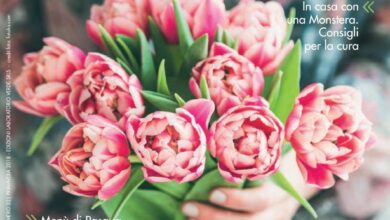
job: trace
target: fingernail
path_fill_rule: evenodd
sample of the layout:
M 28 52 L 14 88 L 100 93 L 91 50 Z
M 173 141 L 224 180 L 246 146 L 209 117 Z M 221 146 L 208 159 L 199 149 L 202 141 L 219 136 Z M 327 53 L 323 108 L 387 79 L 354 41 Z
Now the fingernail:
M 221 204 L 225 203 L 227 199 L 227 198 L 226 194 L 219 190 L 216 190 L 212 192 L 210 196 L 210 200 L 212 203 Z
M 190 203 L 186 203 L 188 204 L 185 204 L 182 208 L 183 213 L 187 216 L 190 217 L 197 217 L 199 213 L 199 212 L 198 208 L 194 205 Z

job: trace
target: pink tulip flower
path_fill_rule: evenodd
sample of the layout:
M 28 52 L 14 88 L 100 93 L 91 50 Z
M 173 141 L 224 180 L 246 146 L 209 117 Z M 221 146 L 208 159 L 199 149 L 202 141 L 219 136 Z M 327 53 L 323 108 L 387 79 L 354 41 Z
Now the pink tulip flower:
M 148 31 L 147 17 L 148 15 L 148 5 L 147 0 L 105 0 L 103 5 L 93 5 L 91 8 L 91 15 L 90 20 L 86 22 L 87 31 L 91 39 L 97 44 L 102 47 L 103 46 L 103 42 L 100 35 L 98 25 L 102 25 L 109 33 L 114 38 L 117 34 L 121 34 L 130 37 L 134 37 L 136 34 L 137 28 L 147 33 Z
M 142 162 L 145 179 L 150 182 L 167 182 L 173 180 L 180 183 L 191 181 L 196 179 L 203 173 L 205 166 L 206 140 L 205 131 L 210 118 L 214 110 L 214 106 L 211 101 L 203 99 L 198 99 L 187 102 L 183 108 L 177 108 L 176 113 L 157 111 L 141 119 L 136 117 L 130 117 L 128 121 L 127 134 L 132 147 Z
M 261 68 L 265 75 L 274 74 L 293 46 L 292 40 L 285 44 L 285 40 L 287 33 L 287 23 L 282 6 L 279 3 L 272 1 L 265 3 L 259 1 L 249 0 L 243 0 L 229 12 L 227 22 L 226 28 L 233 38 L 237 38 L 239 42 L 238 52 L 252 61 L 257 66 Z
M 57 170 L 61 175 L 62 180 L 69 184 L 62 188 L 67 192 L 77 196 L 96 197 L 101 200 L 106 200 L 111 198 L 120 191 L 125 184 L 130 175 L 131 169 L 131 165 L 128 159 L 130 152 L 126 136 L 120 129 L 107 120 L 99 116 L 89 116 L 86 122 L 77 124 L 68 131 L 64 138 L 61 148 L 57 154 L 50 160 L 49 164 Z
M 217 111 L 219 115 L 223 114 L 230 108 L 241 104 L 243 100 L 247 98 L 260 96 L 263 88 L 264 81 L 262 71 L 258 68 L 250 61 L 233 50 L 226 46 L 220 43 L 214 43 L 211 48 L 210 54 L 208 58 L 200 62 L 193 68 L 192 73 L 193 77 L 189 80 L 189 86 L 192 93 L 195 97 L 199 98 L 201 97 L 200 84 L 201 77 L 204 76 L 206 80 L 211 98 L 217 107 Z
M 143 104 L 143 99 L 140 93 L 142 87 L 136 75 L 129 76 L 121 66 L 113 60 L 101 54 L 95 53 L 88 53 L 85 63 L 84 68 L 76 72 L 69 78 L 67 82 L 71 89 L 58 95 L 58 104 L 57 108 L 61 114 L 65 116 L 71 123 L 75 124 L 84 121 L 87 116 L 96 114 L 102 116 L 115 123 L 125 120 L 124 118 L 130 114 L 142 116 L 145 108 Z
M 344 180 L 348 179 L 349 174 L 359 168 L 363 161 L 363 155 L 365 151 L 373 145 L 374 141 L 371 125 L 362 112 L 362 99 L 360 93 L 351 87 L 345 86 L 337 86 L 324 90 L 323 85 L 317 83 L 307 87 L 301 92 L 289 117 L 286 126 L 286 139 L 290 141 L 296 152 L 297 156 L 297 161 L 304 178 L 310 184 L 320 188 L 329 188 L 335 184 L 333 173 Z
M 279 167 L 282 147 L 284 139 L 284 129 L 282 124 L 272 112 L 268 109 L 268 104 L 265 100 L 258 98 L 257 102 L 247 102 L 242 105 L 237 106 L 229 110 L 216 121 L 212 125 L 209 131 L 208 138 L 208 144 L 211 154 L 218 159 L 218 167 L 221 174 L 226 180 L 237 183 L 241 183 L 246 179 L 253 180 L 257 180 L 270 175 L 277 171 Z
M 183 13 L 186 19 L 192 34 L 195 39 L 205 34 L 208 34 L 209 40 L 212 40 L 219 25 L 222 25 L 225 21 L 226 14 L 224 2 L 221 0 L 179 0 Z M 169 43 L 178 43 L 178 37 L 174 9 L 172 0 L 149 0 L 152 16 L 163 33 Z
M 84 53 L 78 48 L 69 44 L 63 40 L 53 37 L 44 38 L 45 45 L 39 52 L 29 53 L 24 56 L 24 60 L 25 66 L 23 66 L 22 73 L 18 76 L 14 82 L 17 91 L 23 100 L 14 101 L 13 104 L 17 109 L 27 113 L 43 117 L 58 115 L 58 112 L 55 107 L 58 94 L 65 92 L 70 90 L 68 85 L 64 82 L 73 74 L 73 72 L 83 67 L 85 57 Z

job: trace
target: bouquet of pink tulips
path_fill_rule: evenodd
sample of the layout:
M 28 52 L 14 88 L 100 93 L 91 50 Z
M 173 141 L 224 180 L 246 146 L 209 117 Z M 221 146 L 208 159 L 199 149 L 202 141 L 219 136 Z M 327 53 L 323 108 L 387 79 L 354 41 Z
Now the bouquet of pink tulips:
M 15 86 L 22 99 L 12 104 L 21 111 L 45 118 L 33 139 L 28 154 L 32 154 L 51 127 L 61 119 L 67 119 L 73 126 L 65 135 L 58 151 L 49 162 L 65 182 L 64 191 L 79 196 L 93 197 L 97 199 L 93 208 L 101 206 L 110 219 L 184 219 L 179 207 L 181 203 L 188 200 L 207 201 L 209 191 L 217 186 L 243 188 L 256 186 L 264 180 L 271 180 L 296 199 L 315 217 L 315 212 L 308 202 L 300 195 L 278 169 L 283 156 L 293 148 L 300 171 L 307 183 L 320 188 L 329 188 L 335 184 L 334 175 L 344 180 L 363 163 L 364 152 L 374 144 L 371 124 L 361 111 L 362 100 L 359 92 L 347 86 L 339 86 L 326 89 L 320 84 L 314 84 L 299 90 L 301 43 L 289 40 L 293 26 L 288 24 L 282 8 L 276 1 L 266 3 L 244 0 L 228 12 L 222 0 L 201 0 L 197 1 L 177 0 L 105 0 L 103 4 L 92 6 L 90 19 L 85 25 L 91 39 L 107 53 L 85 52 L 56 37 L 45 38 L 43 50 L 25 55 L 22 73 L 15 81 Z M 294 17 L 294 9 L 288 15 Z

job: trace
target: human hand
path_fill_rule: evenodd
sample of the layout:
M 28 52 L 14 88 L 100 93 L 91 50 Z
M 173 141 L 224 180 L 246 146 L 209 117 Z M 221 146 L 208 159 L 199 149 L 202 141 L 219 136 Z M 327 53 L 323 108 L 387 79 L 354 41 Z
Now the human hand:
M 258 187 L 245 189 L 223 188 L 214 189 L 210 194 L 209 201 L 213 206 L 192 201 L 184 204 L 182 208 L 183 213 L 191 220 L 239 220 L 250 220 L 269 219 L 282 220 L 291 219 L 299 207 L 299 203 L 284 191 L 273 183 L 268 181 Z M 295 154 L 291 152 L 283 158 L 281 170 L 288 179 L 304 197 L 309 198 L 315 194 L 317 190 L 306 185 L 303 179 L 295 161 Z

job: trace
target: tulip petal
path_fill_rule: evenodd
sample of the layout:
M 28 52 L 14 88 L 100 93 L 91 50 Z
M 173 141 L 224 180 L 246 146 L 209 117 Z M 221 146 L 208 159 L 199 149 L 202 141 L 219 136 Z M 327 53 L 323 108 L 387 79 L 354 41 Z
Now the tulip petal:
M 208 34 L 209 40 L 211 42 L 213 41 L 215 33 L 219 25 L 222 25 L 225 19 L 225 7 L 223 1 L 219 0 L 204 0 L 200 2 L 200 3 L 194 15 L 193 20 L 194 20 L 192 28 L 192 32 L 195 39 L 203 35 L 204 34 Z
M 112 178 L 103 185 L 98 194 L 98 198 L 101 200 L 105 200 L 109 199 L 119 192 L 119 191 L 126 183 L 126 182 L 130 175 L 130 168 L 123 170 L 117 175 Z
M 335 183 L 334 176 L 333 178 L 332 172 L 328 171 L 325 167 L 321 166 L 317 166 L 317 168 L 312 168 L 299 161 L 298 160 L 298 164 L 301 171 L 305 180 L 307 181 L 307 183 L 322 189 L 326 189 L 332 187 Z
M 201 91 L 199 86 L 195 79 L 193 78 L 192 77 L 189 81 L 189 87 L 192 94 L 197 98 L 201 98 L 202 94 L 201 96 Z
M 194 116 L 195 120 L 202 128 L 204 132 L 207 132 L 208 124 L 211 117 L 213 113 L 215 108 L 213 103 L 209 100 L 203 99 L 195 99 L 197 100 L 192 100 L 187 102 L 183 107 L 183 109 L 187 110 L 188 112 Z
M 231 53 L 236 53 L 236 51 L 224 44 L 215 42 L 217 43 L 213 43 L 211 47 L 209 57 L 211 57 L 223 55 Z
M 86 23 L 86 29 L 89 36 L 93 41 L 94 43 L 98 45 L 102 48 L 104 48 L 104 44 L 100 36 L 100 35 L 99 31 L 98 26 L 95 22 L 91 20 L 87 20 Z

